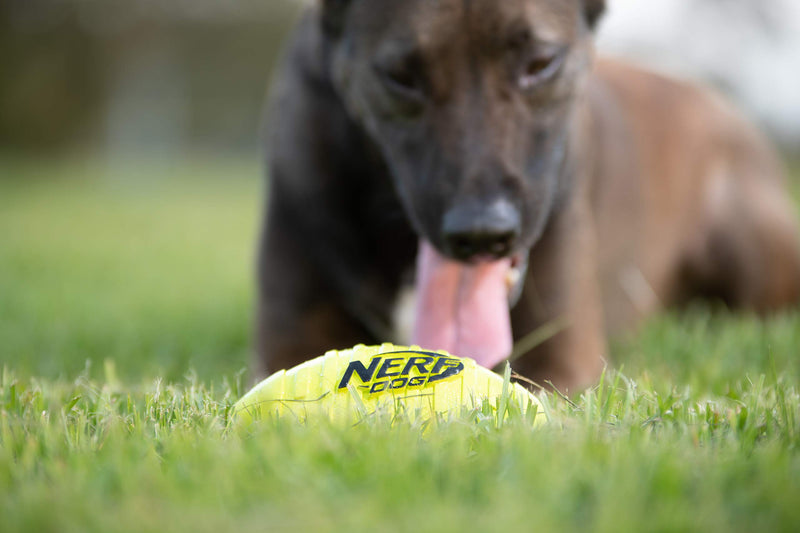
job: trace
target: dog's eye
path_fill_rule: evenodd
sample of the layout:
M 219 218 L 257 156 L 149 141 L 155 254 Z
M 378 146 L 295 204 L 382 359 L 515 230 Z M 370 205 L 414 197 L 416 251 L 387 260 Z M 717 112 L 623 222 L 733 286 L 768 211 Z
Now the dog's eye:
M 376 65 L 375 69 L 382 83 L 389 91 L 394 96 L 407 101 L 418 102 L 424 98 L 424 89 L 422 80 L 420 74 L 420 68 L 416 65 L 416 61 L 413 57 L 401 61 L 397 61 L 386 64 L 382 64 Z
M 530 89 L 534 88 L 553 77 L 560 69 L 563 63 L 564 55 L 561 53 L 550 53 L 552 54 L 538 55 L 528 60 L 523 69 L 519 77 L 519 84 L 522 89 Z

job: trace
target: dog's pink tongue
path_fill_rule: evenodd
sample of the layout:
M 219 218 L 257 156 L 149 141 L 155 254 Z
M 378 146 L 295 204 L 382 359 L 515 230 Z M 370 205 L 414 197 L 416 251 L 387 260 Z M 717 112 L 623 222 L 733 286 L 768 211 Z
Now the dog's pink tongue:
M 492 368 L 510 355 L 513 343 L 510 321 L 508 302 L 507 274 L 512 265 L 510 259 L 500 260 L 469 266 L 449 259 L 441 255 L 427 242 L 421 241 L 417 264 L 417 303 L 412 342 L 426 349 L 445 350 L 456 356 L 470 357 L 486 368 Z

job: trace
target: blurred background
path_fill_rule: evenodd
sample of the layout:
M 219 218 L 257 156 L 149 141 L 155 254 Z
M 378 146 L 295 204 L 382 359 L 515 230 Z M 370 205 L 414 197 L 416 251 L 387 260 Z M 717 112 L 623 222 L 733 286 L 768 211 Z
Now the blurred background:
M 263 197 L 260 133 L 267 86 L 283 42 L 303 8 L 303 0 L 0 0 L 0 365 L 23 375 L 72 376 L 81 373 L 179 378 L 191 368 L 205 378 L 246 370 L 250 358 L 253 255 Z M 771 136 L 796 171 L 795 159 L 800 152 L 800 1 L 788 0 L 612 0 L 598 39 L 601 51 L 718 87 Z M 726 348 L 698 321 L 697 336 L 674 335 L 674 341 L 695 354 L 698 336 L 710 335 L 704 354 L 723 349 L 721 358 L 709 357 L 708 375 L 720 373 L 719 360 L 727 357 L 729 372 L 746 371 L 730 362 L 732 352 L 741 351 L 743 363 L 752 360 L 752 350 L 735 334 Z M 796 322 L 767 326 L 782 329 L 786 346 L 796 345 Z M 642 351 L 654 359 L 640 366 L 652 369 L 660 360 L 657 348 Z M 686 365 L 685 381 L 703 373 Z M 761 338 L 761 326 L 753 323 L 753 339 Z M 661 376 L 676 371 L 665 364 Z
M 197 151 L 250 156 L 256 155 L 265 90 L 281 44 L 303 5 L 297 0 L 5 0 L 0 3 L 0 149 L 4 152 L 38 154 L 91 153 L 110 158 L 140 154 L 163 157 Z M 800 142 L 800 1 L 786 0 L 611 0 L 609 12 L 601 27 L 599 42 L 603 52 L 628 57 L 670 72 L 712 83 L 733 98 L 789 152 L 798 153 Z
M 0 3 L 0 147 L 5 151 L 42 154 L 95 153 L 108 157 L 139 155 L 166 156 L 193 151 L 251 155 L 257 150 L 257 134 L 267 81 L 281 43 L 297 15 L 301 3 L 283 0 L 5 0 Z

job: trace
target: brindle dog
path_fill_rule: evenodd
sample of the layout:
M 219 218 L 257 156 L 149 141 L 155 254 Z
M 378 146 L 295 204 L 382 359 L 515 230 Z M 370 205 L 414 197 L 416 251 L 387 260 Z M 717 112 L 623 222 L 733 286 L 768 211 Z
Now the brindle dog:
M 593 30 L 604 8 L 603 0 L 321 0 L 299 24 L 274 90 L 269 147 L 270 190 L 259 264 L 258 352 L 262 372 L 286 368 L 331 349 L 391 339 L 395 307 L 404 286 L 416 287 L 416 312 L 410 342 L 472 358 L 491 369 L 509 356 L 513 343 L 537 331 L 543 339 L 514 362 L 514 370 L 537 382 L 573 392 L 595 381 L 603 365 L 607 332 L 620 330 L 657 309 L 700 295 L 721 300 L 732 306 L 766 313 L 796 303 L 800 295 L 800 248 L 793 210 L 785 193 L 778 161 L 765 141 L 714 94 L 625 65 L 593 58 Z

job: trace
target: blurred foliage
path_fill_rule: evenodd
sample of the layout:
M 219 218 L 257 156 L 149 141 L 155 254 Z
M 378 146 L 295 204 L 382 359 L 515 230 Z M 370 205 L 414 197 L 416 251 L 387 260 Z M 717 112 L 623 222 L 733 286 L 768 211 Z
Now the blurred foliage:
M 276 61 L 281 44 L 301 9 L 301 2 L 290 0 L 135 0 L 5 0 L 0 3 L 0 147 L 5 151 L 19 150 L 34 151 L 97 148 L 124 151 L 210 147 L 228 151 L 254 150 L 268 76 Z

